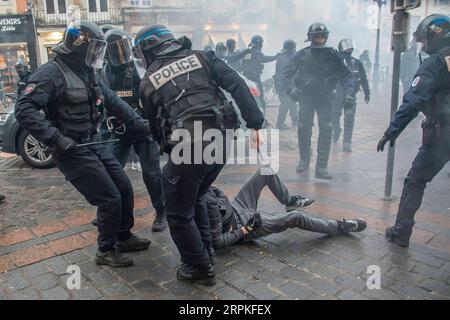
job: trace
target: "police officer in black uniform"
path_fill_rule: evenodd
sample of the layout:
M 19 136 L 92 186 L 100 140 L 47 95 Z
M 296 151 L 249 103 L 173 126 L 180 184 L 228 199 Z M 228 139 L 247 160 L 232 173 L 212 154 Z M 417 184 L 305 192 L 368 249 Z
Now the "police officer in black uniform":
M 218 129 L 222 131 L 237 128 L 236 115 L 232 106 L 226 102 L 220 87 L 230 92 L 237 104 L 248 127 L 254 129 L 260 129 L 263 123 L 263 116 L 243 79 L 223 61 L 217 58 L 213 52 L 191 50 L 191 41 L 185 37 L 175 40 L 174 35 L 163 25 L 154 25 L 142 29 L 135 37 L 135 53 L 143 61 L 147 70 L 140 86 L 141 100 L 149 118 L 154 137 L 161 143 L 161 148 L 169 154 L 169 161 L 163 169 L 167 219 L 172 237 L 179 250 L 183 263 L 176 273 L 179 280 L 190 282 L 196 282 L 206 285 L 215 285 L 215 275 L 207 249 L 204 243 L 196 220 L 198 212 L 195 207 L 199 198 L 217 177 L 223 166 L 226 159 L 221 162 L 207 163 L 200 154 L 201 162 L 197 163 L 195 154 L 198 150 L 202 153 L 210 143 L 203 141 L 202 137 L 193 135 L 192 128 L 200 122 L 202 127 L 201 134 L 208 129 Z M 192 139 L 184 144 L 191 147 L 190 154 L 182 154 L 190 160 L 178 162 L 173 148 L 178 148 L 184 141 L 179 144 L 171 139 L 178 128 L 188 130 Z M 221 151 L 226 155 L 226 150 Z
M 19 96 L 23 90 L 26 86 L 29 78 L 31 74 L 31 72 L 28 67 L 23 60 L 19 60 L 15 67 L 17 73 L 19 77 L 19 81 L 17 87 L 17 95 Z
M 296 42 L 292 40 L 286 40 L 283 44 L 283 49 L 278 57 L 276 61 L 276 68 L 274 78 L 274 82 L 276 91 L 278 95 L 280 101 L 280 105 L 278 117 L 277 122 L 277 128 L 281 130 L 286 130 L 290 128 L 285 124 L 285 120 L 288 112 L 289 112 L 292 122 L 293 126 L 296 126 L 298 122 L 298 106 L 296 101 L 292 100 L 290 96 L 286 92 L 286 88 L 287 84 L 283 76 L 284 73 L 291 68 L 292 60 L 296 52 Z
M 260 97 L 261 103 L 265 113 L 266 106 L 266 102 L 264 96 L 264 90 L 261 78 L 264 68 L 264 64 L 272 62 L 277 59 L 278 55 L 272 56 L 267 56 L 262 52 L 262 48 L 264 43 L 263 37 L 259 35 L 254 35 L 251 40 L 249 47 L 250 51 L 244 56 L 242 63 L 242 74 L 249 79 L 256 83 L 261 94 Z M 266 125 L 268 125 L 267 120 L 266 121 Z
M 236 40 L 235 40 L 231 38 L 226 41 L 227 53 L 225 60 L 232 68 L 239 72 L 242 72 L 242 60 L 246 54 L 250 53 L 250 49 L 242 50 L 237 50 L 236 47 Z
M 423 63 L 416 73 L 410 88 L 403 98 L 403 102 L 387 130 L 377 146 L 378 151 L 383 151 L 384 147 L 388 141 L 392 147 L 396 139 L 407 125 L 421 112 L 427 117 L 422 123 L 423 133 L 422 145 L 405 180 L 396 220 L 395 225 L 386 229 L 386 238 L 400 246 L 409 246 L 415 214 L 420 207 L 426 186 L 450 159 L 450 16 L 439 14 L 434 14 L 421 21 L 414 35 L 416 41 L 422 43 L 422 50 L 431 55 Z
M 355 102 L 353 106 L 344 110 L 344 125 L 343 148 L 343 152 L 352 152 L 352 137 L 353 133 L 356 109 L 356 96 L 362 86 L 364 94 L 364 99 L 367 104 L 370 100 L 370 90 L 366 73 L 364 67 L 360 61 L 352 56 L 352 54 L 356 47 L 354 41 L 350 39 L 343 39 L 339 42 L 338 49 L 340 54 L 345 64 L 352 71 L 353 89 L 352 95 L 355 99 Z M 333 141 L 338 142 L 341 133 L 340 120 L 343 107 L 343 100 L 345 96 L 345 92 L 339 82 L 338 84 L 333 105 Z
M 131 183 L 121 165 L 103 143 L 84 146 L 79 145 L 99 141 L 98 130 L 103 117 L 103 107 L 108 108 L 108 113 L 123 121 L 131 133 L 144 136 L 149 134 L 150 130 L 148 123 L 136 114 L 131 107 L 123 101 L 103 83 L 99 79 L 98 69 L 102 67 L 106 44 L 103 33 L 99 27 L 90 21 L 81 20 L 74 23 L 66 28 L 63 41 L 53 49 L 57 54 L 55 59 L 39 67 L 30 77 L 28 84 L 16 104 L 15 115 L 20 125 L 43 143 L 47 144 L 55 162 L 66 178 L 86 199 L 90 204 L 97 207 L 98 231 L 98 249 L 95 262 L 116 267 L 130 266 L 133 261 L 120 253 L 146 249 L 151 241 L 132 235 L 134 197 Z
M 125 166 L 131 151 L 133 147 L 139 157 L 142 168 L 142 176 L 156 213 L 152 228 L 153 231 L 163 231 L 167 226 L 164 210 L 164 203 L 162 181 L 162 172 L 160 167 L 159 150 L 159 144 L 150 136 L 137 138 L 128 136 L 125 127 L 115 121 L 114 116 L 107 120 L 111 127 L 116 127 L 116 132 L 112 134 L 111 139 L 119 139 L 119 141 L 110 144 L 110 150 L 123 166 Z M 105 34 L 107 44 L 107 63 L 103 70 L 103 78 L 105 82 L 113 91 L 133 108 L 139 115 L 143 116 L 143 109 L 140 105 L 139 98 L 139 90 L 140 78 L 137 72 L 133 59 L 131 37 L 124 31 L 120 29 L 112 29 Z
M 311 154 L 311 139 L 314 116 L 316 112 L 318 116 L 319 134 L 317 149 L 316 178 L 323 179 L 333 179 L 327 169 L 331 146 L 332 132 L 332 98 L 338 79 L 340 80 L 345 92 L 344 107 L 353 107 L 354 99 L 351 94 L 353 90 L 351 72 L 345 65 L 335 49 L 326 46 L 329 32 L 326 26 L 321 23 L 314 23 L 309 28 L 307 41 L 311 41 L 311 45 L 297 52 L 293 59 L 291 69 L 286 71 L 285 76 L 288 80 L 287 92 L 292 99 L 300 103 L 298 134 L 300 156 L 300 160 L 296 171 L 301 172 L 309 170 Z

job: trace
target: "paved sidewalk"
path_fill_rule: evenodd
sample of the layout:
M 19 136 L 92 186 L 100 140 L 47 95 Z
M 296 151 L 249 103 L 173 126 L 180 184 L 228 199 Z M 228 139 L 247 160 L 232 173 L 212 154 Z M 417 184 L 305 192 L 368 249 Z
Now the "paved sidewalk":
M 180 258 L 167 230 L 161 233 L 152 233 L 153 210 L 139 172 L 127 170 L 135 186 L 136 202 L 136 232 L 153 240 L 148 251 L 131 254 L 136 264 L 131 268 L 117 269 L 97 266 L 93 260 L 97 233 L 90 223 L 96 212 L 64 179 L 56 169 L 34 170 L 25 165 L 19 157 L 8 157 L 0 153 L 0 192 L 7 195 L 7 203 L 0 205 L 0 299 L 373 299 L 450 299 L 450 192 L 449 165 L 444 169 L 428 187 L 417 220 L 411 246 L 407 250 L 388 243 L 384 239 L 384 229 L 394 221 L 404 177 L 420 144 L 421 135 L 419 118 L 398 139 L 393 192 L 394 202 L 382 201 L 387 153 L 375 153 L 376 145 L 386 126 L 389 103 L 379 101 L 368 105 L 359 104 L 352 154 L 341 153 L 341 143 L 334 145 L 329 167 L 336 179 L 327 183 L 314 179 L 314 172 L 299 174 L 295 172 L 298 156 L 295 130 L 281 132 L 280 175 L 294 193 L 299 193 L 315 198 L 316 202 L 307 213 L 339 219 L 360 216 L 368 220 L 368 228 L 364 233 L 333 238 L 294 229 L 258 240 L 249 245 L 235 246 L 218 251 L 216 268 L 218 283 L 213 287 L 187 285 L 176 280 L 175 272 Z M 232 197 L 249 175 L 256 169 L 252 166 L 226 166 L 216 184 L 224 189 Z M 81 290 L 69 290 L 66 285 L 67 269 L 72 263 L 81 268 Z M 266 189 L 260 203 L 260 209 L 269 214 L 277 214 L 284 209 Z M 369 290 L 366 285 L 367 267 L 377 265 L 381 270 L 381 290 Z M 276 109 L 269 109 L 269 115 L 274 123 Z

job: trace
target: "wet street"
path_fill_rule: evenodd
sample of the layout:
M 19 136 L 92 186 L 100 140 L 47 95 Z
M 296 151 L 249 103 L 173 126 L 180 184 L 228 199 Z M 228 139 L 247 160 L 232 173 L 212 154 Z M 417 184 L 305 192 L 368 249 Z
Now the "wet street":
M 448 164 L 426 189 L 422 206 L 416 217 L 416 223 L 410 248 L 400 248 L 384 240 L 384 229 L 394 222 L 404 178 L 418 149 L 421 139 L 420 118 L 416 119 L 403 133 L 397 142 L 393 194 L 393 201 L 387 202 L 383 200 L 387 152 L 376 153 L 376 144 L 388 125 L 389 102 L 386 96 L 367 105 L 360 102 L 358 106 L 352 153 L 342 153 L 342 142 L 333 145 L 329 168 L 335 179 L 331 181 L 315 180 L 313 171 L 299 175 L 295 170 L 298 161 L 297 134 L 296 129 L 280 132 L 280 175 L 293 194 L 300 194 L 317 199 L 315 204 L 305 211 L 310 214 L 336 219 L 360 217 L 367 219 L 368 227 L 363 233 L 334 238 L 295 229 L 260 239 L 251 244 L 239 245 L 217 251 L 217 286 L 211 287 L 185 284 L 176 280 L 175 272 L 180 263 L 178 253 L 167 229 L 160 233 L 152 233 L 153 210 L 139 172 L 127 168 L 135 189 L 135 232 L 152 240 L 150 248 L 144 252 L 129 254 L 135 263 L 131 268 L 117 269 L 97 266 L 94 261 L 97 231 L 90 223 L 96 212 L 62 176 L 57 169 L 39 170 L 30 168 L 18 157 L 0 153 L 0 193 L 7 195 L 7 201 L 0 205 L 0 299 L 266 299 L 450 299 L 450 168 Z M 230 196 L 234 196 L 250 174 L 255 170 L 255 166 L 233 165 L 225 168 L 216 182 Z M 273 215 L 279 214 L 285 208 L 265 189 L 259 205 L 260 211 Z M 73 263 L 81 269 L 81 289 L 68 289 L 66 282 L 68 276 L 67 269 Z M 371 289 L 367 287 L 368 270 L 369 266 L 378 266 L 380 270 L 381 289 Z M 269 108 L 269 116 L 274 124 L 278 108 Z M 317 138 L 317 127 L 314 127 L 314 142 Z

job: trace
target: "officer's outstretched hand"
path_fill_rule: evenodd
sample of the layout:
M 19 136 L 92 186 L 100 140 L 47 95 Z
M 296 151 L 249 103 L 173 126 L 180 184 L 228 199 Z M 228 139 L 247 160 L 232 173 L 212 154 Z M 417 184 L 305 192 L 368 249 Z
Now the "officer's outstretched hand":
M 262 224 L 262 220 L 260 214 L 261 213 L 256 212 L 248 221 L 244 226 L 246 230 L 250 233 L 254 231 L 256 228 L 261 226 Z
M 377 151 L 384 151 L 384 147 L 389 140 L 390 142 L 390 146 L 393 147 L 395 142 L 395 139 L 390 138 L 386 135 L 384 135 L 380 140 L 378 143 L 377 147 Z
M 368 104 L 370 101 L 370 95 L 368 94 L 364 96 L 366 97 L 364 99 L 366 104 Z
M 355 98 L 350 95 L 346 95 L 344 98 L 343 104 L 343 108 L 346 109 L 352 108 L 354 106 L 355 102 Z
M 59 152 L 60 151 L 62 153 L 68 153 L 77 149 L 77 145 L 75 141 L 69 137 L 67 137 L 63 135 L 61 135 L 56 141 L 55 146 Z

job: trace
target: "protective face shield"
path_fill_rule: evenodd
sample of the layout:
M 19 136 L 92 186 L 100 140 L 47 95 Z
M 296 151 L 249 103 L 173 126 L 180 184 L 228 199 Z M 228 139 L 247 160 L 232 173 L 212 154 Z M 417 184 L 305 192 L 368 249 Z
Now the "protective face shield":
M 107 47 L 106 41 L 97 39 L 89 39 L 88 41 L 88 45 L 86 53 L 85 62 L 88 67 L 95 69 L 100 69 L 103 67 L 104 59 L 106 51 L 106 45 Z
M 445 46 L 450 45 L 450 17 L 440 14 L 434 14 L 427 17 L 421 21 L 413 35 L 416 42 L 422 43 L 422 51 L 428 54 L 433 54 Z
M 347 52 L 351 53 L 356 49 L 356 45 L 354 41 L 350 39 L 344 39 L 340 41 L 338 46 L 339 52 L 341 52 L 342 53 L 347 51 Z
M 109 59 L 113 66 L 118 66 L 127 64 L 133 61 L 133 56 L 131 40 L 125 36 L 121 39 L 113 42 L 107 45 L 107 51 Z

